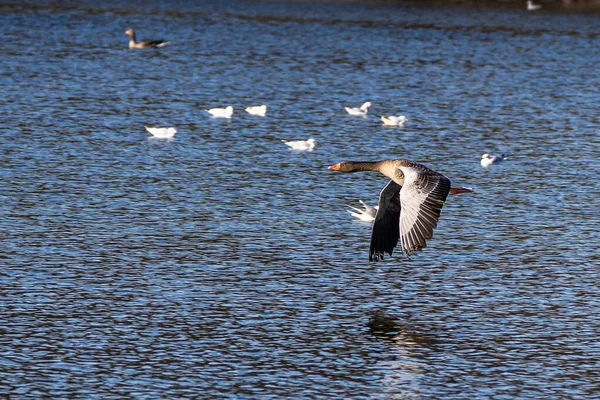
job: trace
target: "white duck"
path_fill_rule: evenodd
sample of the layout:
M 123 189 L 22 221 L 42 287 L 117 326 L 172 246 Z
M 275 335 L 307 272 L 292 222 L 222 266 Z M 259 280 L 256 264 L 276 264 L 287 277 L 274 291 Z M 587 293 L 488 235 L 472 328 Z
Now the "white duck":
M 368 112 L 369 107 L 371 106 L 371 102 L 365 102 L 362 106 L 358 108 L 344 107 L 347 112 L 351 115 L 361 116 L 365 116 Z
M 356 211 L 346 210 L 346 211 L 355 217 L 362 221 L 366 222 L 370 222 L 374 220 L 379 206 L 371 207 L 361 200 L 358 201 L 363 205 L 363 210 L 352 206 L 347 206 Z
M 532 0 L 528 0 L 527 3 L 527 10 L 530 11 L 535 11 L 541 9 L 541 5 L 533 4 L 533 2 Z
M 167 128 L 151 127 L 145 126 L 146 130 L 151 133 L 153 137 L 160 138 L 171 138 L 177 133 L 178 133 L 176 129 L 172 127 Z
M 265 105 L 261 105 L 259 106 L 254 106 L 246 107 L 245 110 L 248 113 L 252 115 L 263 116 L 265 116 L 267 110 L 267 106 Z
M 214 108 L 206 110 L 204 111 L 206 111 L 212 115 L 212 117 L 219 118 L 231 118 L 232 115 L 234 110 L 232 106 L 229 106 L 225 108 Z
M 384 125 L 389 126 L 400 126 L 404 124 L 407 120 L 406 116 L 401 115 L 399 116 L 381 116 L 380 118 Z
M 290 141 L 283 140 L 281 141 L 292 148 L 292 149 L 297 150 L 302 150 L 311 151 L 314 149 L 316 142 L 313 138 L 309 138 L 308 140 L 304 140 Z
M 500 155 L 491 155 L 487 153 L 486 153 L 482 155 L 481 162 L 482 167 L 488 167 L 494 164 L 497 164 L 503 161 L 507 158 L 504 154 Z

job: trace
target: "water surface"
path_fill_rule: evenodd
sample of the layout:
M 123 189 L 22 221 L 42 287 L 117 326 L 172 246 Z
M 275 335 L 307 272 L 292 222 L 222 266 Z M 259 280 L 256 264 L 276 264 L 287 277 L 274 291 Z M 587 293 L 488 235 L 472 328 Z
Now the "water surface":
M 0 18 L 4 55 L 0 60 L 0 94 L 2 98 L 0 258 L 0 394 L 14 398 L 454 398 L 593 398 L 600 391 L 600 307 L 598 281 L 598 103 L 600 89 L 597 16 L 489 8 L 429 8 L 412 5 L 275 2 L 118 2 L 4 4 Z M 448 199 L 434 238 L 423 252 L 407 261 L 398 253 L 377 264 L 368 262 L 370 225 L 353 220 L 344 205 L 374 204 L 387 179 L 374 173 L 343 175 L 327 171 L 327 166 L 345 159 L 381 159 L 390 157 L 420 161 L 478 192 Z M 139 39 L 169 39 L 172 44 L 160 50 L 130 51 L 124 30 L 134 26 Z M 180 131 L 173 140 L 151 140 L 143 125 L 174 126 Z M 313 137 L 319 142 L 313 152 L 293 152 L 280 141 Z M 478 162 L 483 152 L 509 154 L 508 162 L 484 170 Z M 232 120 L 210 119 L 203 109 L 229 105 L 236 108 Z M 373 104 L 368 119 L 346 115 L 343 105 L 358 106 L 369 99 Z M 377 115 L 402 114 L 410 118 L 404 127 L 383 127 Z M 247 115 L 242 108 L 262 103 L 270 107 L 265 118 Z

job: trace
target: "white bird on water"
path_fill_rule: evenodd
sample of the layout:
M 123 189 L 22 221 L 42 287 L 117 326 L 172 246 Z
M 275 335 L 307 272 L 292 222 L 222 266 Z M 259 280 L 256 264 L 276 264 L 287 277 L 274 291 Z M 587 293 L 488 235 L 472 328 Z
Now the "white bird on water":
M 355 217 L 362 221 L 366 222 L 370 222 L 374 220 L 379 206 L 372 207 L 367 204 L 361 200 L 358 201 L 363 205 L 363 209 L 361 209 L 348 205 L 347 206 L 356 211 L 346 210 L 346 211 Z
M 305 140 L 289 141 L 283 140 L 281 141 L 292 148 L 292 149 L 297 150 L 302 150 L 311 151 L 313 150 L 316 143 L 316 141 L 312 138 L 307 139 L 309 140 Z
M 265 105 L 259 105 L 261 106 L 256 106 L 246 107 L 245 110 L 248 113 L 252 115 L 263 116 L 265 116 L 267 110 L 267 106 Z
M 527 3 L 527 10 L 530 11 L 534 11 L 539 10 L 541 9 L 541 5 L 533 4 L 533 2 L 532 0 L 528 0 Z
M 231 118 L 232 115 L 234 110 L 232 106 L 229 106 L 225 108 L 214 108 L 206 110 L 204 111 L 206 111 L 212 115 L 212 117 L 219 118 Z
M 487 153 L 486 153 L 482 155 L 481 162 L 482 167 L 488 167 L 494 164 L 497 164 L 503 161 L 507 158 L 504 154 L 500 155 L 491 155 Z
M 139 49 L 154 48 L 158 48 L 166 46 L 169 42 L 162 40 L 148 40 L 137 42 L 134 30 L 130 28 L 125 32 L 129 37 L 130 35 L 129 48 L 132 49 L 136 48 Z
M 176 129 L 172 127 L 167 128 L 151 127 L 145 126 L 146 130 L 151 133 L 153 137 L 160 138 L 171 138 L 177 133 L 178 133 Z
M 380 118 L 384 125 L 389 126 L 400 126 L 404 124 L 407 120 L 406 116 L 401 115 L 399 116 L 381 116 Z
M 371 102 L 365 102 L 362 106 L 358 108 L 344 107 L 347 112 L 351 115 L 361 116 L 365 116 L 368 112 L 369 107 L 371 106 Z

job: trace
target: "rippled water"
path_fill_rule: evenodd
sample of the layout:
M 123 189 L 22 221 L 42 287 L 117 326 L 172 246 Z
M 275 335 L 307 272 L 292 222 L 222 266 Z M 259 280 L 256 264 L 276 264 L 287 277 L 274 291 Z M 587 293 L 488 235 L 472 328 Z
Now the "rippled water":
M 148 2 L 144 5 L 119 2 L 4 3 L 0 8 L 2 121 L 0 261 L 0 394 L 14 398 L 489 398 L 591 398 L 600 394 L 600 333 L 598 199 L 600 21 L 596 15 L 524 12 L 521 8 L 428 8 L 411 5 L 277 2 Z M 380 263 L 368 263 L 370 224 L 351 220 L 345 204 L 374 203 L 387 179 L 376 174 L 334 174 L 325 167 L 345 159 L 381 159 L 401 157 L 423 162 L 478 193 L 449 198 L 434 238 L 423 252 L 407 261 L 398 253 Z M 172 44 L 160 50 L 129 51 L 125 29 L 135 27 L 139 39 L 169 39 Z M 143 125 L 175 126 L 179 131 L 174 140 L 149 140 Z M 313 152 L 292 152 L 280 141 L 312 137 L 319 142 Z M 478 162 L 483 152 L 508 153 L 509 161 L 484 170 Z M 377 115 L 402 113 L 410 119 L 403 127 L 382 127 Z M 230 105 L 236 110 L 231 120 L 209 119 L 203 109 Z M 342 106 L 358 106 L 369 99 L 373 104 L 368 118 L 350 117 Z M 265 118 L 247 115 L 242 108 L 265 103 L 270 108 Z

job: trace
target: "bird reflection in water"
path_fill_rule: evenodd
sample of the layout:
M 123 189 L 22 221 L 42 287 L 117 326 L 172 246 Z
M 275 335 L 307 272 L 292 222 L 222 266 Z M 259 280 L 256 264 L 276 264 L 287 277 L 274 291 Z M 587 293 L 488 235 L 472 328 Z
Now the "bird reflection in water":
M 427 353 L 437 352 L 436 348 L 438 341 L 435 336 L 418 331 L 413 324 L 406 320 L 395 317 L 378 310 L 370 319 L 367 325 L 371 334 L 390 346 L 388 351 L 395 354 L 394 359 L 380 361 L 379 364 L 384 371 L 382 378 L 382 386 L 386 388 L 386 398 L 393 399 L 399 399 L 418 398 L 425 395 L 427 382 L 428 360 L 425 359 Z

